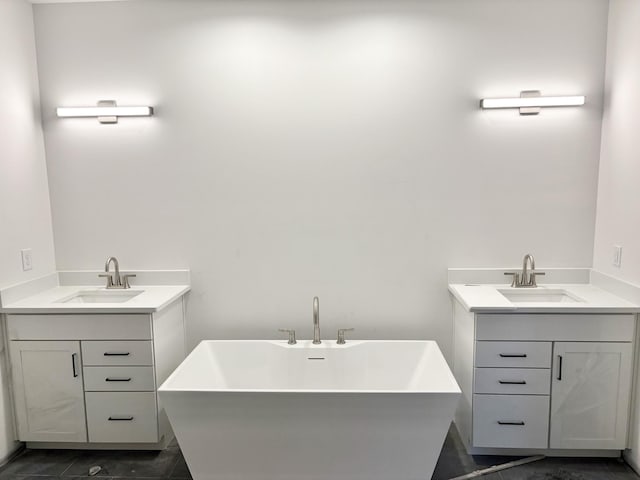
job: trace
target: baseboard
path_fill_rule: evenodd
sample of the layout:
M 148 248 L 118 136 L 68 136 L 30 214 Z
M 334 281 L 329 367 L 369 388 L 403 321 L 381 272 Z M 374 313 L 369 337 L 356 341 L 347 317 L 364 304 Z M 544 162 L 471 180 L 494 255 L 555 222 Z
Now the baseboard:
M 156 443 L 106 443 L 72 442 L 27 442 L 25 447 L 32 449 L 67 449 L 90 450 L 162 450 L 166 449 L 168 444 L 173 438 L 163 437 L 161 441 Z
M 619 458 L 621 454 L 620 450 L 578 449 L 534 449 L 512 448 L 491 448 L 471 447 L 466 450 L 472 455 L 489 455 L 512 456 L 520 456 L 543 455 L 549 457 L 592 457 L 615 458 Z

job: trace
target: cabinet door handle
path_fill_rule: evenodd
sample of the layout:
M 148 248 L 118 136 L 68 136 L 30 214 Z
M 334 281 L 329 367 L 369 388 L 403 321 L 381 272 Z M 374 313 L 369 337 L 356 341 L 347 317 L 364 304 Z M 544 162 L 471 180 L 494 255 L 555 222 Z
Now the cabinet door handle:
M 563 357 L 560 355 L 558 355 L 558 373 L 557 380 L 560 381 L 562 380 L 562 367 Z
M 132 421 L 134 417 L 132 416 L 111 416 L 107 418 L 110 421 Z
M 525 385 L 527 381 L 523 380 L 519 381 L 514 381 L 498 380 L 499 384 L 516 385 Z
M 503 358 L 526 358 L 527 356 L 527 354 L 510 354 L 500 353 L 499 356 Z
M 520 426 L 524 426 L 525 424 L 525 422 L 524 421 L 516 422 L 512 422 L 498 421 L 497 423 L 500 425 L 507 425 Z
M 131 377 L 125 378 L 116 378 L 109 377 L 105 378 L 106 383 L 107 382 L 128 382 L 132 380 L 132 378 Z
M 71 361 L 72 359 L 72 364 L 73 378 L 78 377 L 78 375 L 76 367 L 76 361 L 77 353 L 73 353 L 72 356 Z
M 130 352 L 106 352 L 105 351 L 104 356 L 129 356 L 130 354 Z

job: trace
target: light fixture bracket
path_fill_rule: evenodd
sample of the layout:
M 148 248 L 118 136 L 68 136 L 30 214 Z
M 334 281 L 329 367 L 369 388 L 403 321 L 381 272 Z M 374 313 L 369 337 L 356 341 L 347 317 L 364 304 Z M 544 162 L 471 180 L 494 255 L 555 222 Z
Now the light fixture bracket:
M 520 115 L 538 115 L 542 109 L 540 107 L 520 107 L 519 110 Z M 540 97 L 542 93 L 538 90 L 528 90 L 520 92 L 520 98 L 527 98 Z
M 100 123 L 105 124 L 111 124 L 118 123 L 118 116 L 98 116 L 97 118 Z M 116 107 L 117 105 L 115 100 L 101 100 L 97 102 L 97 107 L 101 108 L 102 107 Z

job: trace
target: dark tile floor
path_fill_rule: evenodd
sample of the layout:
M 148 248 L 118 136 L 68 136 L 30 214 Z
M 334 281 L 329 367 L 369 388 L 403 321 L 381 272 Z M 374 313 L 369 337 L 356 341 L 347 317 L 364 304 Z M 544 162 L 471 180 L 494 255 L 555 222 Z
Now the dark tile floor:
M 620 459 L 594 458 L 567 458 L 549 457 L 544 459 L 479 477 L 478 480 L 640 480 L 639 476 L 625 463 Z M 513 461 L 522 457 L 474 456 L 468 456 L 456 429 L 453 424 L 446 439 L 433 476 L 432 480 L 448 480 L 469 473 L 496 465 Z
M 0 470 L 0 480 L 82 480 L 94 479 L 105 480 L 143 480 L 188 480 L 192 478 L 178 446 L 175 442 L 165 450 L 160 452 L 138 451 L 35 450 L 25 450 L 16 458 Z M 481 480 L 640 480 L 638 476 L 623 462 L 615 459 L 547 458 L 546 459 L 477 478 Z M 511 461 L 514 457 L 476 456 L 467 455 L 456 430 L 453 426 L 448 435 L 433 476 L 433 480 L 446 480 L 494 465 Z M 88 477 L 91 466 L 100 466 L 101 470 L 95 477 Z

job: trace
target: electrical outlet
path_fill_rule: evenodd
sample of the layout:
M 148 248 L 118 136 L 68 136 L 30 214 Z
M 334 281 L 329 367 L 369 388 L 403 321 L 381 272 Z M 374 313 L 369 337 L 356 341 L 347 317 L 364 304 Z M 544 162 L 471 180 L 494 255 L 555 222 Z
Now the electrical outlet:
M 30 249 L 23 249 L 21 251 L 22 265 L 23 271 L 27 271 L 32 270 L 33 267 L 32 262 L 32 250 Z
M 622 246 L 617 245 L 613 245 L 613 253 L 612 262 L 613 266 L 620 268 L 621 267 L 622 255 Z

